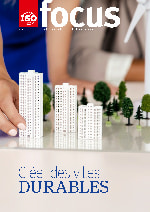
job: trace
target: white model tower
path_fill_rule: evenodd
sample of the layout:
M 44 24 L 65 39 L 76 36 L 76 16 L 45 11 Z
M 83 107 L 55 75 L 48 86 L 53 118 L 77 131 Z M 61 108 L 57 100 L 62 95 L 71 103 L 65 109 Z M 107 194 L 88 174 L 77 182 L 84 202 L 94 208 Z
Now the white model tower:
M 78 119 L 78 138 L 81 139 L 102 139 L 102 106 L 95 106 L 91 103 L 84 105 L 79 106 Z
M 77 131 L 77 86 L 71 85 L 70 85 L 67 83 L 63 83 L 63 85 L 56 85 L 55 88 L 55 132 L 64 133 L 73 133 Z
M 39 138 L 43 136 L 43 75 L 42 73 L 38 73 L 33 70 L 29 70 L 28 72 L 21 72 L 19 75 L 19 113 L 23 116 L 26 121 L 26 129 L 25 131 L 21 130 L 19 130 L 19 136 L 22 137 Z

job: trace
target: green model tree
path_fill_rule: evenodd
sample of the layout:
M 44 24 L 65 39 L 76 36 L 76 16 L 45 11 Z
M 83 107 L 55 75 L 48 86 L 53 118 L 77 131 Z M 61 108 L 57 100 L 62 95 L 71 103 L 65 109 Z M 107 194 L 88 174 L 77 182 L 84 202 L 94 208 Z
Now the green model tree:
M 85 87 L 83 90 L 82 97 L 80 101 L 81 105 L 87 105 L 88 103 L 87 97 L 85 95 Z
M 77 99 L 77 101 L 77 114 L 78 112 L 79 103 Z
M 55 93 L 53 93 L 52 100 L 53 108 L 55 111 Z
M 104 114 L 108 117 L 108 119 L 106 123 L 106 125 L 111 125 L 110 118 L 111 115 L 112 117 L 113 113 L 113 106 L 111 102 L 109 102 L 109 105 L 108 103 L 107 108 Z
M 119 101 L 120 108 L 122 108 L 122 102 L 123 100 L 126 96 L 126 92 L 127 90 L 126 85 L 124 81 L 122 81 L 119 85 L 119 92 L 117 93 Z
M 50 100 L 49 95 L 48 97 L 45 93 L 43 96 L 43 121 L 46 121 L 46 117 L 45 119 L 46 114 L 47 114 L 51 111 L 51 107 Z
M 117 116 L 118 116 L 118 112 L 120 111 L 120 106 L 118 100 L 114 98 L 113 100 L 113 104 L 111 105 L 113 105 L 113 109 Z
M 130 117 L 132 116 L 133 112 L 133 104 L 130 98 L 126 97 L 125 97 L 122 102 L 122 110 L 124 117 L 128 118 L 128 122 L 127 126 L 133 125 L 130 123 Z
M 45 84 L 43 84 L 43 95 L 46 94 L 49 98 L 51 102 L 52 98 L 52 97 L 50 88 Z
M 149 119 L 148 114 L 149 111 L 150 113 L 150 94 L 147 94 L 143 96 L 142 100 L 142 104 L 141 109 L 146 112 L 146 119 Z
M 95 85 L 93 95 L 94 95 L 94 99 L 97 101 L 103 102 L 102 103 L 103 109 L 107 108 L 106 107 L 106 103 L 110 100 L 111 94 L 111 93 L 110 89 L 105 82 L 99 82 Z
M 51 91 L 49 87 L 45 84 L 43 84 L 43 121 L 46 121 L 45 117 L 47 113 L 48 114 L 51 110 L 51 99 L 52 101 Z
M 137 120 L 139 120 L 139 125 L 136 127 L 140 129 L 141 128 L 140 121 L 142 118 L 143 120 L 143 111 L 141 109 L 140 104 L 139 107 L 137 109 L 136 115 L 133 117 Z

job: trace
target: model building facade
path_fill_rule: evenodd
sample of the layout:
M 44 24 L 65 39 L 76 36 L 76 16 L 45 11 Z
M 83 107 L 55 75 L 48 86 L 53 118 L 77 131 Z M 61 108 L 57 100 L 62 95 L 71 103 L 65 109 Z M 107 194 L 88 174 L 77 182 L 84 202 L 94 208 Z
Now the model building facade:
M 102 139 L 102 107 L 100 106 L 95 106 L 91 103 L 84 105 L 79 106 L 78 119 L 78 138 L 81 139 Z
M 39 138 L 43 136 L 43 75 L 42 73 L 38 73 L 33 70 L 29 70 L 28 72 L 23 72 L 19 74 L 19 113 L 23 116 L 26 121 L 26 129 L 25 131 L 21 130 L 19 130 L 19 136 L 22 137 Z
M 63 85 L 56 85 L 55 88 L 55 132 L 59 132 L 61 133 L 66 132 L 64 133 L 72 132 L 76 132 L 77 130 L 77 86 L 71 85 L 70 85 L 67 83 L 63 83 Z

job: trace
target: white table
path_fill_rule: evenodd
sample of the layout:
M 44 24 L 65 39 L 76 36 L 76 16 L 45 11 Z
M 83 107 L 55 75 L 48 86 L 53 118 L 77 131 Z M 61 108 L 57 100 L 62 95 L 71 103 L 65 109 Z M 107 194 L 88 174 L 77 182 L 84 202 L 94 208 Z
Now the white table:
M 150 134 L 149 129 L 143 121 L 143 127 L 142 131 L 137 131 L 135 125 L 129 128 L 124 125 L 126 121 L 123 117 L 120 123 L 113 122 L 112 128 L 107 128 L 103 122 L 103 141 L 78 141 L 75 135 L 65 136 L 67 135 L 60 136 L 53 134 L 53 122 L 44 123 L 44 139 L 28 141 L 17 138 L 11 138 L 1 133 L 0 140 L 0 211 L 9 212 L 9 211 L 16 212 L 34 211 L 38 212 L 57 211 L 67 212 L 86 211 L 101 211 L 105 212 L 110 211 L 120 212 L 134 211 L 139 212 L 143 211 L 145 212 L 150 211 L 149 201 L 150 191 Z M 143 91 L 143 84 L 138 84 L 128 83 L 128 91 L 130 96 L 134 101 L 141 98 Z M 41 189 L 39 193 L 34 193 L 31 186 L 28 193 L 19 193 L 21 190 L 21 181 L 27 181 L 31 185 L 31 181 L 35 181 L 36 185 L 41 180 Z M 63 193 L 64 189 L 58 189 L 61 180 L 67 192 L 70 190 L 69 181 L 77 181 L 79 189 L 78 193 Z M 107 188 L 103 188 L 98 184 L 102 181 L 107 181 L 108 191 L 107 193 L 91 193 L 91 181 L 99 181 L 92 183 L 98 187 L 93 187 L 93 192 L 95 192 L 99 189 L 105 192 Z M 44 181 L 53 181 L 53 192 L 58 191 L 59 193 L 48 193 L 44 193 Z M 84 191 L 90 190 L 88 193 L 79 193 L 81 190 L 81 181 L 84 181 Z M 25 192 L 28 187 L 27 182 L 23 183 L 22 191 Z M 56 172 L 56 166 L 59 173 L 58 178 L 53 178 Z M 75 179 L 74 171 L 79 171 L 79 176 Z M 71 178 L 64 178 L 68 177 L 69 173 Z M 34 191 L 38 191 L 37 186 Z M 84 177 L 83 174 L 83 166 L 84 168 Z M 74 187 L 72 192 L 76 190 Z M 33 166 L 35 170 L 33 173 Z

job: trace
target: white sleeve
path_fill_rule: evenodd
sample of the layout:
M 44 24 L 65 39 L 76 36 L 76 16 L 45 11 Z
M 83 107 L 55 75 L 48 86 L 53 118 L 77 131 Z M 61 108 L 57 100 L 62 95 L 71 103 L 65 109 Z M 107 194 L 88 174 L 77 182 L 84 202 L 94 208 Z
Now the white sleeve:
M 106 69 L 105 78 L 106 81 L 116 86 L 118 86 L 122 80 L 123 81 L 125 78 L 125 77 L 129 70 L 133 60 L 133 56 L 132 55 L 128 55 L 114 54 L 114 53 L 110 55 L 107 65 Z

